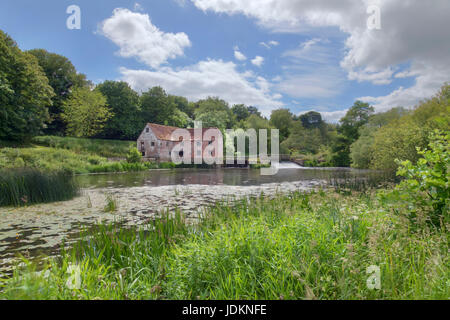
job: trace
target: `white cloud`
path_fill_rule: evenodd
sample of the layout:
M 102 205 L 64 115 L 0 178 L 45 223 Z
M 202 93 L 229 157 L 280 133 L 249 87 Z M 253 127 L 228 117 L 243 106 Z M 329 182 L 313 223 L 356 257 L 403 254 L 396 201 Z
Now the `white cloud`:
M 225 62 L 221 60 L 209 60 L 197 62 L 197 64 L 179 69 L 174 69 L 167 66 L 156 71 L 121 69 L 123 80 L 127 81 L 133 89 L 140 91 L 144 91 L 154 86 L 161 86 L 166 89 L 169 93 L 184 96 L 190 100 L 195 101 L 212 96 L 218 96 L 231 104 L 235 104 L 242 103 L 259 107 L 264 114 L 270 114 L 270 110 L 283 106 L 283 102 L 279 101 L 282 95 L 270 93 L 272 84 L 264 78 L 257 76 L 251 72 L 240 72 L 236 70 L 237 65 L 232 62 Z
M 339 95 L 345 81 L 345 74 L 340 68 L 336 58 L 334 49 L 326 45 L 330 42 L 327 39 L 313 38 L 302 43 L 295 49 L 285 51 L 281 56 L 289 61 L 281 67 L 284 71 L 283 77 L 276 86 L 277 90 L 296 98 L 305 98 L 324 99 L 333 97 Z
M 268 49 L 273 48 L 271 47 L 278 46 L 279 44 L 279 42 L 273 40 L 271 41 L 267 42 L 269 43 L 264 42 L 260 42 L 259 44 L 267 48 Z
M 142 11 L 144 10 L 141 4 L 137 2 L 134 4 L 134 11 Z
M 113 11 L 113 16 L 100 23 L 100 32 L 120 47 L 118 54 L 123 57 L 135 57 L 142 62 L 153 68 L 157 68 L 169 60 L 184 55 L 184 49 L 191 46 L 191 42 L 185 33 L 165 33 L 153 25 L 148 15 L 130 11 L 127 9 L 118 8 Z
M 264 58 L 260 56 L 256 56 L 255 58 L 251 60 L 252 64 L 258 67 L 261 67 L 264 62 Z
M 410 88 L 399 88 L 385 97 L 368 97 L 374 102 L 377 110 L 398 105 L 410 106 L 434 93 L 446 81 L 450 81 L 450 43 L 448 33 L 450 29 L 450 0 L 433 0 L 432 6 L 429 1 L 417 0 L 398 1 L 386 0 L 343 0 L 339 1 L 319 0 L 247 0 L 191 0 L 200 10 L 231 14 L 242 14 L 255 19 L 262 26 L 276 32 L 295 32 L 300 33 L 322 27 L 334 27 L 348 35 L 345 45 L 346 51 L 340 65 L 347 73 L 350 80 L 367 81 L 377 85 L 390 84 L 394 78 L 415 77 L 415 84 Z M 381 8 L 381 30 L 368 30 L 367 25 L 368 16 L 366 9 L 374 3 Z M 407 70 L 398 70 L 403 64 L 411 64 Z
M 244 54 L 240 52 L 238 47 L 236 47 L 238 46 L 234 47 L 234 55 L 237 60 L 242 61 L 246 60 L 247 58 Z

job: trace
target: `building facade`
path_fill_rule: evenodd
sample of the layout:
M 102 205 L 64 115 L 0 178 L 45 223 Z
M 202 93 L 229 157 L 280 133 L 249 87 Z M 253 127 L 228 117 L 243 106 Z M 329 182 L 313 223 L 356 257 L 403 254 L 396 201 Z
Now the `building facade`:
M 221 145 L 217 143 L 222 136 L 220 130 L 216 128 L 205 128 L 197 130 L 202 134 L 196 137 L 194 129 L 183 129 L 188 133 L 188 137 L 176 137 L 176 130 L 181 130 L 181 128 L 148 123 L 139 137 L 137 141 L 137 147 L 145 160 L 152 160 L 160 162 L 172 162 L 172 152 L 178 152 L 178 157 L 184 157 L 184 151 L 178 151 L 181 148 L 185 150 L 191 150 L 191 161 L 194 162 L 194 157 L 203 157 L 207 154 L 212 157 L 223 157 Z M 204 150 L 212 144 L 215 148 L 215 151 Z M 177 151 L 173 151 L 176 146 Z

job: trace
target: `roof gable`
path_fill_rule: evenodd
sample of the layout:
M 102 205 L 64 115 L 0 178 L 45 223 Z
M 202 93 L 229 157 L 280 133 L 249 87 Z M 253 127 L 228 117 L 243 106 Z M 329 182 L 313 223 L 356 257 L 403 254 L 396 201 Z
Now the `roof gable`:
M 194 133 L 195 128 L 190 128 L 186 129 L 170 126 L 160 125 L 158 124 L 148 123 L 148 125 L 151 129 L 154 134 L 157 138 L 157 139 L 165 141 L 179 141 L 171 137 L 174 131 L 181 129 L 184 130 L 188 130 L 191 136 L 191 140 L 195 140 Z M 207 130 L 211 129 L 215 129 L 219 130 L 216 128 L 202 128 L 202 138 L 203 136 Z

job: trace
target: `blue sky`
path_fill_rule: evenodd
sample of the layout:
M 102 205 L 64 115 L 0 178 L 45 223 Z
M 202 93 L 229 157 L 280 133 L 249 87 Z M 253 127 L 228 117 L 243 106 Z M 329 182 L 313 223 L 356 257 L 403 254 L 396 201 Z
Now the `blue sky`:
M 445 15 L 429 12 L 429 17 L 434 17 L 433 29 L 414 32 L 413 21 L 401 18 L 402 9 L 382 0 L 376 1 L 381 10 L 382 29 L 367 31 L 367 0 L 344 0 L 339 8 L 335 1 L 279 0 L 276 8 L 269 2 L 226 0 L 143 0 L 139 1 L 101 0 L 96 1 L 74 0 L 43 1 L 25 0 L 5 1 L 0 2 L 0 29 L 11 35 L 23 50 L 42 48 L 68 57 L 80 72 L 96 83 L 106 80 L 127 80 L 135 90 L 143 90 L 155 85 L 162 85 L 169 93 L 187 96 L 192 101 L 211 95 L 219 96 L 231 103 L 242 103 L 258 106 L 267 116 L 274 108 L 287 107 L 295 114 L 311 110 L 323 112 L 327 120 L 336 122 L 357 98 L 370 102 L 380 112 L 399 105 L 408 107 L 433 94 L 443 82 L 449 80 L 449 45 L 442 44 L 442 37 L 448 39 L 447 31 L 435 39 L 426 32 L 435 34 L 436 26 L 448 30 Z M 411 1 L 409 12 L 419 15 L 425 11 L 449 12 L 449 1 L 436 0 L 437 7 L 424 6 L 418 1 Z M 67 15 L 66 10 L 69 5 L 78 5 L 81 10 L 81 30 L 69 30 L 66 26 Z M 416 44 L 421 41 L 426 41 L 427 51 Z

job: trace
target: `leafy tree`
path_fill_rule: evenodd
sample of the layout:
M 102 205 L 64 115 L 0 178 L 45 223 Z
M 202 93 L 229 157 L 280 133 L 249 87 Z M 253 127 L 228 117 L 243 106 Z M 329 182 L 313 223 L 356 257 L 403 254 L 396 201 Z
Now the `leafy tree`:
M 300 121 L 295 121 L 290 129 L 291 133 L 287 139 L 281 143 L 282 147 L 287 149 L 294 153 L 296 152 L 304 154 L 312 153 L 314 154 L 318 152 L 320 147 L 322 144 L 322 139 L 320 130 L 318 128 L 310 129 L 305 128 Z
M 185 114 L 190 118 L 194 118 L 194 111 L 195 105 L 191 103 L 190 104 L 186 97 L 179 96 L 169 95 L 169 100 L 173 102 L 175 104 L 176 108 Z
M 135 140 L 144 127 L 144 122 L 141 116 L 141 110 L 139 104 L 139 95 L 135 91 L 131 89 L 128 83 L 120 81 L 106 81 L 98 85 L 96 89 L 106 97 L 107 101 L 107 105 L 114 115 L 109 119 L 100 135 L 102 137 L 112 139 L 120 139 Z
M 154 87 L 143 93 L 140 98 L 141 102 L 142 116 L 144 123 L 150 122 L 158 124 L 167 125 L 173 125 L 172 118 L 171 118 L 174 113 L 176 109 L 176 105 L 168 96 L 164 89 L 158 86 L 159 87 Z
M 261 117 L 262 117 L 261 113 L 260 112 L 257 108 L 253 106 L 249 106 L 248 109 L 248 110 L 250 114 L 251 115 L 255 115 Z
M 40 133 L 45 127 L 45 123 L 49 120 L 49 116 L 47 106 L 51 106 L 54 94 L 53 89 L 49 86 L 47 78 L 38 63 L 37 59 L 31 54 L 22 52 L 12 38 L 0 30 L 0 139 L 19 141 L 23 142 Z
M 27 52 L 36 57 L 40 65 L 44 71 L 48 79 L 50 85 L 55 93 L 52 99 L 52 104 L 48 106 L 51 119 L 49 120 L 48 128 L 44 131 L 48 134 L 64 134 L 65 128 L 65 124 L 61 118 L 61 114 L 63 111 L 63 103 L 68 99 L 73 88 L 80 87 L 88 87 L 92 84 L 86 80 L 86 76 L 78 73 L 72 63 L 64 56 L 49 52 L 43 49 L 34 49 Z
M 113 115 L 106 105 L 107 104 L 107 100 L 100 91 L 96 90 L 91 91 L 89 88 L 76 88 L 69 99 L 64 104 L 64 111 L 62 115 L 63 120 L 67 122 L 67 134 L 77 137 L 92 137 L 99 133 L 104 128 L 105 124 Z
M 359 136 L 358 129 L 367 123 L 368 123 L 370 116 L 374 113 L 374 108 L 367 103 L 364 103 L 360 101 L 356 101 L 352 107 L 348 111 L 344 117 L 340 121 L 340 131 L 345 137 L 349 138 L 352 142 L 357 140 Z
M 424 148 L 429 144 L 428 136 L 436 129 L 448 131 L 450 127 L 450 85 L 444 85 L 438 94 L 432 98 L 421 102 L 412 112 L 407 114 L 387 125 L 382 127 L 374 133 L 373 154 L 373 158 L 371 162 L 371 168 L 386 170 L 395 173 L 398 165 L 395 161 L 397 158 L 411 161 L 414 165 L 420 157 L 416 149 L 417 147 Z
M 209 97 L 209 98 L 203 100 L 197 101 L 197 107 L 195 111 L 195 120 L 203 122 L 203 127 L 216 127 L 222 130 L 229 128 L 232 128 L 234 123 L 233 118 L 233 114 L 227 103 L 223 100 L 216 98 Z
M 272 111 L 271 115 L 270 120 L 271 125 L 280 130 L 280 140 L 282 141 L 286 139 L 289 135 L 291 126 L 292 125 L 293 117 L 292 113 L 287 109 L 280 109 Z
M 322 117 L 320 113 L 312 111 L 301 115 L 299 118 L 304 128 L 310 129 L 311 128 L 320 128 L 323 123 Z
M 248 107 L 243 104 L 237 104 L 239 105 L 234 105 L 231 109 L 235 117 L 237 122 L 247 119 L 250 115 L 250 113 Z
M 343 135 L 339 135 L 336 140 L 334 144 L 332 146 L 332 150 L 331 165 L 335 167 L 349 167 L 351 162 L 350 159 L 350 148 L 351 140 L 347 137 Z
M 352 167 L 364 169 L 369 168 L 373 160 L 375 150 L 374 149 L 375 134 L 381 127 L 385 126 L 394 121 L 398 121 L 401 117 L 407 114 L 407 110 L 400 107 L 398 108 L 394 108 L 386 112 L 372 115 L 366 125 L 362 126 L 359 130 L 359 138 L 350 147 L 351 152 L 350 157 L 351 157 Z

